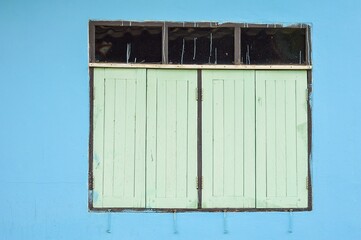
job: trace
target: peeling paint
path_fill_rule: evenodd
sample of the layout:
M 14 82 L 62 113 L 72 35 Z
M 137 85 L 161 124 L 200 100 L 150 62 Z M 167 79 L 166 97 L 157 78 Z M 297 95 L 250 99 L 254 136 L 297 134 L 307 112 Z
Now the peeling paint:
M 92 197 L 93 203 L 97 203 L 99 199 L 99 195 L 98 192 L 97 192 L 93 190 L 94 191 L 90 191 L 92 192 Z

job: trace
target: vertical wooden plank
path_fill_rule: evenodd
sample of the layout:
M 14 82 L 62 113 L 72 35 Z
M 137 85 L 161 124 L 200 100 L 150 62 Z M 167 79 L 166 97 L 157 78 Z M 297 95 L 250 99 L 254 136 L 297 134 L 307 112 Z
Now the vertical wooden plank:
M 115 130 L 114 128 L 115 136 L 115 141 L 114 146 L 115 144 L 114 155 L 114 184 L 113 188 L 114 196 L 120 197 L 124 197 L 125 185 L 124 179 L 125 159 L 125 150 L 126 142 L 125 135 L 127 126 L 126 125 L 126 108 L 124 107 L 126 103 L 127 94 L 126 89 L 126 80 L 117 80 L 115 83 Z
M 234 149 L 235 153 L 234 170 L 234 183 L 235 193 L 234 191 L 235 196 L 244 196 L 244 177 L 245 173 L 244 168 L 244 144 L 245 140 L 244 131 L 246 126 L 245 125 L 244 116 L 245 118 L 245 79 L 243 79 L 238 81 L 234 81 L 235 86 L 234 89 L 235 91 L 234 96 L 235 100 L 234 105 L 234 113 L 235 117 L 234 122 Z
M 187 146 L 188 140 L 188 113 L 187 109 L 188 103 L 188 82 L 182 81 L 176 81 L 176 121 L 176 159 L 180 161 L 176 161 L 176 197 L 180 197 L 184 198 L 187 197 L 187 180 L 188 150 Z
M 282 79 L 276 82 L 276 120 L 277 118 L 276 125 L 276 143 L 277 141 L 276 150 L 277 154 L 276 163 L 276 190 L 277 196 L 284 197 L 286 196 L 286 189 L 287 183 L 286 185 L 287 178 L 286 180 L 287 175 L 286 158 L 286 126 L 285 119 L 286 121 L 285 103 L 286 99 L 285 98 L 285 80 Z
M 244 127 L 244 177 L 244 187 L 245 185 L 244 194 L 244 199 L 245 197 L 244 206 L 246 208 L 250 208 L 255 207 L 255 188 L 256 190 L 255 181 L 255 143 L 255 80 L 254 71 L 244 71 L 243 78 L 245 82 L 245 96 Z
M 104 150 L 103 146 L 104 136 L 104 68 L 94 68 L 94 82 L 93 119 L 93 207 L 98 208 L 103 206 L 102 202 L 103 196 L 103 178 Z
M 204 95 L 202 119 L 202 135 L 203 143 L 202 156 L 203 154 L 202 164 L 204 179 L 204 186 L 202 200 L 202 207 L 207 208 L 221 208 L 226 207 L 243 208 L 251 208 L 255 206 L 255 99 L 254 71 L 244 71 L 204 70 L 202 74 L 202 83 L 204 87 Z
M 135 134 L 136 130 L 135 125 L 135 114 L 136 110 L 135 99 L 137 94 L 135 85 L 135 81 L 126 80 L 126 91 L 127 95 L 125 107 L 126 122 L 125 139 L 125 157 L 124 178 L 124 182 L 126 186 L 124 193 L 125 197 L 134 197 L 135 193 L 134 192 L 134 186 L 135 176 L 134 172 L 135 160 Z
M 296 82 L 296 99 L 297 103 L 296 107 L 297 117 L 296 127 L 297 131 L 297 159 L 298 193 L 298 207 L 308 207 L 308 198 L 307 183 L 306 179 L 308 175 L 308 141 L 307 110 L 307 100 L 308 96 L 307 91 L 307 76 L 306 71 L 300 71 L 298 75 L 295 76 Z
M 296 80 L 292 79 L 292 81 L 286 81 L 286 103 L 285 101 L 286 107 L 286 151 L 287 173 L 287 196 L 296 197 L 297 195 L 297 168 L 296 163 L 297 165 L 296 157 L 297 159 L 296 152 L 296 130 L 295 126 L 296 120 L 296 114 L 297 116 L 295 105 L 296 107 L 296 101 L 295 97 L 296 89 Z
M 158 95 L 156 105 L 157 103 L 157 108 L 155 113 L 157 116 L 157 123 L 156 127 L 157 135 L 157 142 L 156 175 L 157 179 L 156 184 L 156 197 L 162 198 L 166 198 L 166 191 L 165 187 L 166 179 L 166 165 L 168 147 L 167 136 L 168 127 L 167 124 L 167 119 L 168 115 L 166 106 L 167 102 L 166 81 L 162 79 L 157 79 L 157 91 Z
M 147 197 L 147 207 L 152 208 L 197 208 L 197 192 L 195 182 L 197 171 L 197 113 L 195 96 L 190 94 L 190 89 L 196 90 L 196 71 L 192 70 L 177 71 L 171 70 L 148 70 L 148 125 L 147 125 L 149 141 L 147 152 L 147 166 L 153 167 L 153 161 L 156 162 L 156 171 L 147 168 L 147 179 L 158 179 L 155 183 L 151 181 L 147 181 L 146 187 Z M 156 156 L 149 155 L 154 151 L 152 148 L 156 148 L 157 152 Z M 156 115 L 155 120 L 151 115 Z M 151 144 L 154 140 L 157 144 Z M 155 96 L 154 88 L 157 91 Z
M 213 127 L 213 157 L 212 162 L 213 168 L 212 175 L 213 183 L 212 196 L 224 196 L 224 127 L 225 129 L 224 120 L 224 84 L 223 80 L 213 80 L 212 86 L 213 98 L 213 108 L 212 112 L 213 124 L 212 129 Z
M 224 170 L 224 180 L 223 185 L 224 191 L 224 195 L 229 197 L 235 195 L 235 170 L 234 172 L 235 164 L 235 111 L 235 80 L 224 81 L 224 159 L 225 159 L 223 168 Z
M 212 71 L 207 71 L 203 70 L 202 73 L 203 101 L 202 106 L 202 171 L 204 183 L 202 191 L 202 208 L 212 208 L 213 206 L 212 202 L 211 202 L 213 194 L 213 149 L 213 127 L 214 123 L 213 114 L 213 80 Z
M 135 124 L 136 131 L 135 136 L 135 147 L 136 145 L 135 154 L 135 165 L 134 172 L 135 182 L 134 187 L 135 197 L 134 206 L 140 208 L 145 207 L 145 181 L 146 175 L 145 171 L 146 165 L 145 167 L 146 154 L 145 150 L 146 136 L 146 70 L 142 69 L 138 69 L 136 73 L 136 90 L 137 94 L 136 101 Z
M 267 123 L 266 118 L 268 99 L 269 95 L 270 94 L 266 95 L 268 89 L 262 75 L 261 71 L 255 71 L 256 83 L 256 101 L 257 99 L 256 108 L 256 208 L 262 208 L 266 207 L 266 202 L 265 200 L 268 193 L 267 190 L 268 186 L 267 182 L 268 178 L 267 159 L 268 154 L 266 146 L 267 139 L 268 133 L 266 136 L 267 130 Z
M 177 131 L 176 133 L 177 127 L 176 128 L 177 120 L 177 96 L 176 81 L 167 81 L 166 84 L 166 110 L 167 112 L 166 133 L 167 150 L 165 166 L 166 164 L 166 179 L 165 183 L 166 187 L 166 197 L 176 198 L 177 172 L 176 168 L 177 164 Z
M 113 190 L 114 174 L 113 170 L 114 154 L 114 110 L 115 80 L 112 78 L 105 78 L 105 96 L 104 103 L 105 101 L 104 114 L 104 161 L 103 180 L 104 178 L 103 193 L 104 197 L 113 195 Z
M 147 149 L 146 158 L 146 208 L 150 208 L 154 204 L 155 200 L 154 199 L 156 194 L 157 184 L 157 163 L 156 165 L 157 157 L 157 110 L 157 106 L 158 90 L 157 83 L 156 72 L 148 69 L 147 72 L 147 112 L 146 121 L 147 125 L 146 136 Z
M 277 153 L 276 149 L 277 145 L 277 108 L 278 110 L 276 103 L 277 95 L 276 80 L 271 79 L 267 79 L 267 76 L 263 76 L 266 78 L 263 81 L 266 87 L 266 113 L 265 117 L 266 125 L 266 131 L 265 135 L 266 139 L 266 166 L 267 170 L 266 174 L 267 178 L 266 183 L 266 197 L 272 197 L 277 196 Z
M 188 207 L 194 208 L 198 208 L 198 194 L 197 187 L 195 181 L 197 177 L 197 136 L 198 138 L 197 131 L 197 102 L 194 95 L 194 89 L 197 89 L 197 71 L 189 71 L 186 76 L 187 82 L 187 120 L 188 118 L 187 127 L 187 163 L 188 167 L 187 176 L 186 180 L 187 180 L 187 202 Z

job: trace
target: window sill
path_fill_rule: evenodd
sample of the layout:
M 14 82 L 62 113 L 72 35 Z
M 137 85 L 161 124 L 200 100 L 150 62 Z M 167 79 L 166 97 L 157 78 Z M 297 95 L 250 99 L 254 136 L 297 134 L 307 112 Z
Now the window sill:
M 259 69 L 262 70 L 291 70 L 289 69 L 296 70 L 311 70 L 313 65 L 200 65 L 182 64 L 184 65 L 178 64 L 137 64 L 115 63 L 89 63 L 89 67 L 117 68 L 150 68 L 163 69 L 231 69 L 246 70 L 244 69 L 253 70 Z

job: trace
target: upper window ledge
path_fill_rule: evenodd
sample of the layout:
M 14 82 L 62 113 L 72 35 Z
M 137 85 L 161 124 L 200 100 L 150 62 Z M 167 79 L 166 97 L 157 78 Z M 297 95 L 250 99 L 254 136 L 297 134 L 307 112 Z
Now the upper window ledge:
M 154 68 L 161 69 L 159 68 L 168 69 L 247 69 L 274 70 L 311 70 L 313 65 L 207 65 L 175 64 L 135 64 L 127 63 L 129 64 L 117 63 L 89 63 L 89 67 L 117 68 Z

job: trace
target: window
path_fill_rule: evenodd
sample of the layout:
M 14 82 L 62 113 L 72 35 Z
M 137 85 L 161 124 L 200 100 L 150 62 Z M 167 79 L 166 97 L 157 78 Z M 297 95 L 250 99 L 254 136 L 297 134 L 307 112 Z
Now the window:
M 234 60 L 234 28 L 196 28 L 174 27 L 168 29 L 168 38 L 169 42 L 168 46 L 169 52 L 169 63 L 174 64 L 232 64 Z
M 139 63 L 160 63 L 162 60 L 161 55 L 162 27 L 139 27 L 107 26 L 95 26 L 95 61 L 100 62 Z
M 89 167 L 89 206 L 91 210 L 139 210 L 154 209 L 158 211 L 182 211 L 303 210 L 311 210 L 311 188 L 309 168 L 311 137 L 311 120 L 309 100 L 311 81 L 310 65 L 309 26 L 301 25 L 284 28 L 277 26 L 270 28 L 260 25 L 200 23 L 128 22 L 90 22 L 91 115 Z M 102 58 L 97 55 L 98 43 L 111 43 Z M 268 42 L 279 48 L 261 49 Z M 262 59 L 262 52 L 267 50 L 271 53 L 265 53 L 266 60 Z M 296 51 L 301 58 L 294 61 Z
M 244 28 L 241 30 L 242 52 L 242 60 L 247 64 L 306 64 L 306 29 L 304 28 Z

